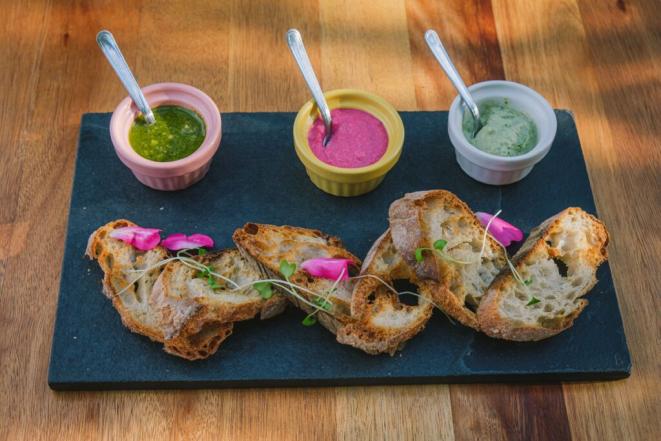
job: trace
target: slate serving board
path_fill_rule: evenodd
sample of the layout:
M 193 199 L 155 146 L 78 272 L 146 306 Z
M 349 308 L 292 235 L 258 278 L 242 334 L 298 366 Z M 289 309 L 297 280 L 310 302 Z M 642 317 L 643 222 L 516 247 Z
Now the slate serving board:
M 631 364 L 608 263 L 598 270 L 599 283 L 588 296 L 590 304 L 571 329 L 551 339 L 534 343 L 516 343 L 494 340 L 460 325 L 453 325 L 437 311 L 423 332 L 411 340 L 397 356 L 372 356 L 335 342 L 334 336 L 320 326 L 304 327 L 300 323 L 305 314 L 292 308 L 279 317 L 263 322 L 256 320 L 236 324 L 234 333 L 209 360 L 190 362 L 165 354 L 160 345 L 125 329 L 109 301 L 101 294 L 101 272 L 96 263 L 83 258 L 88 235 L 97 227 L 115 218 L 127 218 L 141 225 L 164 228 L 164 232 L 209 233 L 221 248 L 231 246 L 231 232 L 248 221 L 313 227 L 340 237 L 353 253 L 363 257 L 373 241 L 387 228 L 388 205 L 406 192 L 437 188 L 450 189 L 476 210 L 490 212 L 503 209 L 503 217 L 526 231 L 567 206 L 579 206 L 592 213 L 596 212 L 575 125 L 569 111 L 557 111 L 558 135 L 548 156 L 522 182 L 502 187 L 483 185 L 466 176 L 457 165 L 447 133 L 447 112 L 401 112 L 407 135 L 401 160 L 374 192 L 355 198 L 337 198 L 321 192 L 310 183 L 292 148 L 293 113 L 223 113 L 223 142 L 206 179 L 184 191 L 172 193 L 154 191 L 140 184 L 114 154 L 108 131 L 110 114 L 85 114 L 82 121 L 48 381 L 57 390 L 347 385 L 457 382 L 602 380 L 628 377 Z

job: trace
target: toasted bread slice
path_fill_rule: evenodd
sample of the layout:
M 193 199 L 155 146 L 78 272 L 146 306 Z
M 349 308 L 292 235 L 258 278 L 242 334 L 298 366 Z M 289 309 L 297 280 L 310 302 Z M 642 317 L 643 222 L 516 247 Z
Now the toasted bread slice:
M 260 279 L 260 271 L 253 261 L 244 257 L 235 249 L 229 249 L 198 258 L 196 260 L 244 288 L 239 290 L 224 280 L 214 278 L 215 282 L 221 288 L 213 289 L 205 278 L 198 278 L 198 270 L 178 261 L 168 263 L 154 286 L 150 300 L 151 304 L 161 315 L 160 325 L 163 330 L 167 351 L 169 346 L 179 354 L 183 353 L 189 359 L 205 358 L 216 351 L 219 345 L 231 332 L 231 326 L 233 322 L 251 319 L 258 315 L 262 318 L 269 318 L 283 311 L 286 304 L 286 298 L 277 293 L 265 301 L 249 283 Z M 206 339 L 207 343 L 201 346 L 199 341 Z
M 284 260 L 297 265 L 297 271 L 290 277 L 291 282 L 308 290 L 325 296 L 334 285 L 334 281 L 310 276 L 300 268 L 304 261 L 315 258 L 341 258 L 350 259 L 356 268 L 360 267 L 360 260 L 345 249 L 339 239 L 316 230 L 296 227 L 248 223 L 234 232 L 233 240 L 241 252 L 255 261 L 265 277 L 282 279 L 280 272 L 280 262 Z M 331 306 L 328 311 L 320 310 L 317 314 L 318 321 L 333 333 L 344 323 L 350 319 L 351 296 L 355 283 L 351 281 L 343 281 L 338 284 L 331 294 L 326 297 Z M 287 297 L 298 307 L 309 313 L 316 309 L 292 296 Z M 297 289 L 298 294 L 313 303 L 318 300 L 318 295 Z
M 393 245 L 389 229 L 374 243 L 364 262 L 359 281 L 354 290 L 351 305 L 351 313 L 354 320 L 338 329 L 337 336 L 338 342 L 354 346 L 371 354 L 386 353 L 393 354 L 409 340 L 423 329 L 432 313 L 432 305 L 427 299 L 431 298 L 430 292 L 433 288 L 433 282 L 423 282 L 421 285 L 412 269 L 401 257 Z M 393 281 L 403 279 L 418 285 L 420 296 L 417 305 L 408 305 L 401 303 L 398 295 L 383 284 L 385 282 L 392 286 Z M 376 276 L 380 279 L 367 276 Z
M 492 337 L 521 341 L 539 340 L 555 335 L 571 326 L 574 320 L 589 303 L 582 297 L 597 283 L 596 270 L 607 258 L 608 233 L 605 227 L 599 220 L 578 208 L 568 208 L 543 223 L 532 231 L 530 235 L 513 259 L 515 267 L 524 283 L 517 281 L 509 269 L 504 270 L 490 286 L 478 309 L 478 318 L 481 330 Z
M 394 246 L 409 265 L 414 268 L 417 275 L 421 280 L 431 280 L 439 283 L 445 288 L 433 290 L 434 300 L 448 315 L 477 330 L 479 326 L 475 312 L 486 289 L 496 276 L 506 265 L 505 250 L 488 234 L 480 262 L 478 262 L 483 245 L 484 229 L 469 207 L 455 195 L 445 190 L 432 190 L 407 194 L 402 198 L 393 202 L 389 210 L 389 218 Z M 443 251 L 447 259 L 430 252 L 424 252 L 424 260 L 420 263 L 416 262 L 415 253 L 417 248 L 433 248 L 433 244 L 440 239 L 447 242 Z
M 136 225 L 128 220 L 118 220 L 109 223 L 99 228 L 90 236 L 86 252 L 87 256 L 98 261 L 104 273 L 103 286 L 103 291 L 120 315 L 123 324 L 133 332 L 144 335 L 155 341 L 163 342 L 163 333 L 159 325 L 159 318 L 149 304 L 149 296 L 153 286 L 160 272 L 160 268 L 156 268 L 141 277 L 139 271 L 150 267 L 167 257 L 167 252 L 163 247 L 158 247 L 146 252 L 142 252 L 119 240 L 108 237 L 112 230 Z
M 188 328 L 183 339 L 166 339 L 162 325 L 160 311 L 153 307 L 150 297 L 162 271 L 162 266 L 154 267 L 168 257 L 167 251 L 160 246 L 145 252 L 140 251 L 125 243 L 109 236 L 114 229 L 137 225 L 127 220 L 117 220 L 100 227 L 89 238 L 86 255 L 98 262 L 104 272 L 103 289 L 106 296 L 110 298 L 124 325 L 134 332 L 148 337 L 153 340 L 164 344 L 167 352 L 189 359 L 199 359 L 212 354 L 218 346 L 232 332 L 232 323 L 181 323 Z M 155 267 L 143 275 L 139 271 Z

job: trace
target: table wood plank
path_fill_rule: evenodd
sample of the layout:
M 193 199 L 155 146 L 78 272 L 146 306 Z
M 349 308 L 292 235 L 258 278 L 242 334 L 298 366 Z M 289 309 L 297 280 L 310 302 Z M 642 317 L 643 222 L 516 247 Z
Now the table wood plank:
M 467 439 L 655 439 L 661 437 L 659 405 L 659 333 L 656 287 L 660 285 L 661 239 L 654 215 L 661 203 L 659 124 L 646 115 L 659 113 L 660 16 L 653 0 L 598 2 L 575 0 L 523 2 L 477 0 L 436 2 L 425 0 L 273 2 L 254 0 L 179 2 L 81 2 L 0 0 L 6 26 L 0 30 L 0 137 L 3 155 L 0 173 L 0 324 L 8 337 L 0 340 L 0 439 Z M 402 110 L 447 108 L 454 94 L 422 42 L 423 29 L 436 26 L 468 82 L 505 77 L 534 86 L 557 106 L 571 108 L 575 114 L 599 211 L 612 232 L 611 262 L 634 363 L 632 378 L 617 382 L 537 386 L 477 385 L 79 393 L 54 393 L 47 388 L 46 377 L 79 119 L 85 111 L 111 111 L 125 93 L 97 48 L 93 35 L 104 26 L 114 32 L 140 82 L 177 81 L 190 83 L 206 91 L 224 111 L 296 110 L 309 97 L 284 43 L 284 33 L 290 26 L 301 29 L 312 59 L 326 88 L 361 87 L 382 95 Z
M 565 393 L 575 438 L 658 439 L 661 429 L 659 370 L 661 366 L 661 326 L 658 319 L 659 305 L 658 287 L 661 283 L 661 229 L 653 222 L 661 206 L 661 127 L 655 115 L 661 98 L 661 18 L 658 1 L 589 2 L 580 0 L 579 8 L 584 26 L 605 118 L 613 140 L 612 153 L 604 164 L 597 166 L 595 183 L 606 195 L 605 202 L 609 225 L 613 234 L 612 259 L 616 259 L 614 274 L 633 363 L 632 379 L 614 384 L 582 385 L 565 385 Z
M 461 387 L 451 386 L 453 419 L 455 429 L 456 439 L 467 440 L 481 439 L 496 440 L 566 440 L 571 438 L 562 389 L 559 385 L 497 385 L 465 385 Z
M 453 62 L 467 84 L 488 80 L 505 79 L 501 56 L 496 31 L 496 25 L 490 0 L 479 0 L 442 2 L 431 2 L 423 0 L 406 0 L 410 46 L 413 60 L 412 68 L 415 81 L 416 95 L 418 110 L 429 110 L 448 109 L 457 94 L 428 48 L 424 40 L 424 32 L 429 29 L 435 29 L 452 58 Z
M 447 385 L 431 385 L 429 386 L 385 386 L 336 388 L 336 419 L 338 440 L 372 440 L 395 441 L 432 439 L 441 441 L 450 441 L 455 440 L 452 415 Z
M 321 29 L 322 42 L 321 47 L 321 67 L 323 87 L 328 89 L 347 88 L 355 88 L 367 90 L 381 96 L 399 109 L 415 109 L 416 105 L 411 67 L 411 57 L 408 40 L 406 11 L 402 0 L 384 0 L 377 2 L 366 0 L 321 0 L 320 5 Z

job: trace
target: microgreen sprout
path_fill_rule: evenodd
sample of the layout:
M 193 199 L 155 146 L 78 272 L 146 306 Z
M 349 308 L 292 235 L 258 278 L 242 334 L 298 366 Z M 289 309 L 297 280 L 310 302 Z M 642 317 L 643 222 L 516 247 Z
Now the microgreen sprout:
M 211 289 L 216 290 L 220 289 L 221 287 L 222 286 L 218 284 L 213 275 L 210 274 L 207 278 L 207 282 Z
M 273 294 L 271 282 L 266 282 L 262 281 L 260 282 L 256 282 L 253 284 L 253 288 L 257 291 L 262 299 L 267 300 L 271 298 Z
M 313 300 L 313 304 L 314 303 L 322 309 L 328 312 L 331 308 L 331 303 L 329 303 L 327 299 L 319 296 L 318 296 Z
M 466 265 L 470 264 L 475 262 L 470 262 L 459 260 L 454 258 L 444 251 L 443 251 L 447 244 L 447 240 L 440 239 L 435 241 L 432 248 L 424 247 L 420 247 L 415 250 L 415 258 L 418 263 L 421 263 L 424 259 L 424 252 L 427 251 L 431 252 L 448 261 L 459 264 Z
M 433 245 L 434 249 L 441 251 L 444 249 L 447 244 L 447 241 L 442 239 L 438 239 L 440 240 L 436 240 Z
M 297 267 L 296 263 L 291 263 L 284 259 L 283 258 L 280 262 L 279 268 L 280 274 L 284 277 L 287 282 L 290 282 L 290 278 L 296 271 Z M 302 324 L 305 326 L 311 326 L 315 324 L 317 320 L 314 316 L 319 311 L 321 307 L 316 301 L 320 296 L 316 296 L 312 302 L 315 308 L 313 312 L 309 314 L 303 319 Z M 292 285 L 289 292 L 297 296 L 296 290 Z
M 204 248 L 198 248 L 197 251 L 198 256 L 203 256 L 207 254 L 207 250 Z
M 291 263 L 284 259 L 283 258 L 280 262 L 279 270 L 283 277 L 287 280 L 296 272 L 297 267 L 296 263 Z
M 530 300 L 526 305 L 526 306 L 530 306 L 535 305 L 535 304 L 540 303 L 540 300 L 536 298 L 533 295 Z
M 524 285 L 528 286 L 532 284 L 533 280 L 533 278 L 532 277 L 528 278 L 530 279 L 524 280 Z
M 315 323 L 316 325 L 317 320 L 312 314 L 310 314 L 303 319 L 301 323 L 305 326 L 313 326 Z
M 316 319 L 315 316 L 319 311 L 323 310 L 332 314 L 331 310 L 332 304 L 328 299 L 335 291 L 339 282 L 343 279 L 345 273 L 345 269 L 342 269 L 338 277 L 334 282 L 330 288 L 326 291 L 325 296 L 316 295 L 313 299 L 313 302 L 316 306 L 315 310 L 309 314 L 305 317 L 302 323 L 306 326 L 310 326 L 316 323 Z
M 212 290 L 216 290 L 221 288 L 221 286 L 216 280 L 213 274 L 214 272 L 212 267 L 200 264 L 203 268 L 196 273 L 196 277 L 199 278 L 206 279 L 208 284 Z

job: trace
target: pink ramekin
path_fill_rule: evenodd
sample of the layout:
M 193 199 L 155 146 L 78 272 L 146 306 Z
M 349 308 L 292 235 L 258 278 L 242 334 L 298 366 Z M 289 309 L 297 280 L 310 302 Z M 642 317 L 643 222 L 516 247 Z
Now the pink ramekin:
M 138 180 L 145 185 L 154 189 L 172 191 L 186 188 L 202 179 L 207 173 L 212 159 L 219 147 L 221 136 L 221 120 L 219 110 L 211 98 L 201 91 L 191 86 L 178 83 L 158 83 L 142 88 L 144 95 L 152 108 L 162 105 L 178 105 L 197 112 L 204 120 L 206 127 L 206 136 L 200 147 L 189 156 L 175 161 L 159 162 L 146 159 L 135 152 L 129 142 L 128 136 L 129 130 L 139 112 L 132 100 L 128 97 L 121 101 L 114 111 L 110 123 L 110 136 L 118 157 L 133 173 Z

